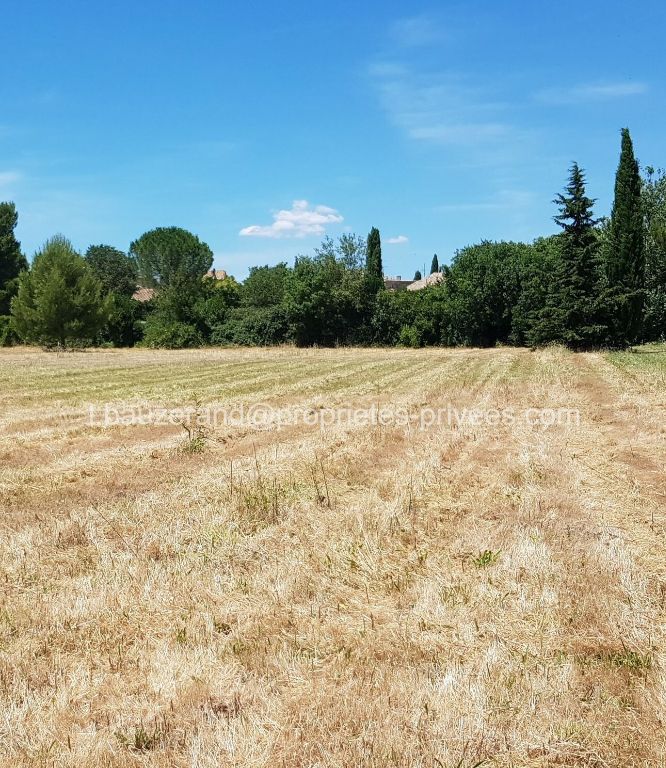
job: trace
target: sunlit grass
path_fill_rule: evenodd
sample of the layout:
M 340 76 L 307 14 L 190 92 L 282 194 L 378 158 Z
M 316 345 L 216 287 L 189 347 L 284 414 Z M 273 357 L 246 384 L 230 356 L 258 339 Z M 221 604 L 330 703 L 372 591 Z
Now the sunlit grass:
M 664 637 L 662 583 L 666 583 L 665 445 L 654 419 L 664 421 L 663 348 L 616 355 L 575 355 L 556 348 L 545 350 L 208 350 L 181 352 L 104 351 L 56 356 L 32 350 L 0 350 L 0 764 L 15 766 L 266 766 L 627 766 L 660 765 L 666 756 L 662 722 Z M 579 408 L 582 422 L 539 429 L 523 423 L 416 426 L 349 423 L 254 430 L 244 426 L 189 431 L 182 426 L 91 426 L 84 419 L 88 403 L 177 405 L 254 402 L 304 409 L 390 405 L 418 412 L 422 407 L 472 409 Z

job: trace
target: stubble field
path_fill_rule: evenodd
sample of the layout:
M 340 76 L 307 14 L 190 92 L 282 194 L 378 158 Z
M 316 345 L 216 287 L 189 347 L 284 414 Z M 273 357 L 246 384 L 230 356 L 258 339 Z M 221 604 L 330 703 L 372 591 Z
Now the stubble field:
M 309 350 L 102 351 L 56 355 L 28 349 L 0 350 L 0 765 L 52 767 L 217 766 L 420 766 L 452 768 L 479 766 L 666 766 L 666 348 L 650 347 L 634 353 L 574 355 L 563 350 Z M 193 408 L 197 419 L 216 413 L 218 423 L 188 432 L 158 409 Z M 233 412 L 234 424 L 218 421 Z

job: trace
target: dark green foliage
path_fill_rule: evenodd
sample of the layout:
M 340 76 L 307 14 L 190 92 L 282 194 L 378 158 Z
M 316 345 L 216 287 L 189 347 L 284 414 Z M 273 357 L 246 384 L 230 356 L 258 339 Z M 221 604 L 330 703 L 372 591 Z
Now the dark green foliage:
M 244 306 L 231 309 L 224 322 L 213 328 L 211 336 L 211 343 L 216 344 L 246 346 L 270 346 L 285 343 L 288 337 L 289 325 L 286 309 L 282 306 L 277 304 L 273 306 Z
M 384 288 L 383 268 L 382 259 L 381 242 L 379 230 L 373 226 L 368 236 L 367 241 L 365 272 L 365 291 L 368 299 L 372 301 L 379 291 Z
M 20 244 L 17 240 L 14 233 L 18 220 L 18 216 L 14 203 L 3 201 L 0 205 L 0 315 L 9 316 L 11 301 L 18 289 L 18 275 L 28 267 L 27 261 L 21 251 Z
M 233 277 L 228 277 L 223 280 L 207 278 L 202 281 L 201 289 L 196 291 L 197 299 L 193 308 L 193 317 L 202 334 L 207 337 L 212 329 L 225 322 L 231 309 L 237 306 L 240 302 L 241 288 Z M 195 281 L 195 288 L 199 289 L 199 283 Z
M 439 263 L 437 254 L 434 254 L 433 258 L 431 263 L 430 274 L 438 273 L 439 271 Z
M 154 308 L 145 323 L 143 345 L 155 348 L 163 347 L 167 348 L 201 346 L 205 340 L 199 322 L 198 314 L 195 308 L 200 300 L 203 300 L 204 282 L 201 278 L 193 279 L 178 275 L 172 278 L 170 282 L 160 289 L 154 300 Z
M 641 333 L 645 283 L 644 221 L 641 198 L 641 181 L 638 163 L 635 158 L 629 130 L 625 128 L 622 132 L 622 148 L 615 184 L 615 195 L 605 256 L 607 269 L 609 302 L 612 309 L 612 342 L 620 347 L 637 341 Z
M 646 262 L 645 291 L 644 337 L 648 341 L 664 339 L 666 335 L 666 172 L 647 168 L 642 190 L 642 198 L 645 221 L 645 258 Z
M 545 238 L 539 238 L 532 245 L 521 247 L 515 262 L 519 287 L 518 298 L 513 308 L 511 330 L 509 340 L 512 344 L 534 346 L 540 342 L 540 334 L 544 334 L 543 323 L 545 322 L 543 314 L 551 291 L 553 278 L 560 264 L 561 234 Z
M 447 305 L 447 298 L 444 286 L 434 286 L 425 290 L 417 291 L 383 292 L 378 296 L 372 321 L 373 339 L 376 344 L 384 346 L 400 346 L 417 347 L 440 344 L 448 324 Z
M 130 245 L 130 257 L 136 260 L 141 283 L 147 287 L 164 286 L 186 279 L 201 279 L 212 266 L 213 254 L 210 248 L 192 233 L 177 227 L 151 229 Z
M 289 280 L 291 271 L 284 262 L 274 266 L 252 267 L 249 275 L 239 289 L 239 306 L 231 306 L 223 321 L 216 324 L 212 329 L 211 340 L 212 344 L 224 344 L 254 346 L 266 346 L 284 343 L 287 339 L 289 327 L 284 301 L 286 287 Z
M 101 284 L 82 257 L 75 252 L 70 242 L 60 235 L 49 240 L 35 257 L 30 271 L 25 271 L 20 275 L 18 293 L 11 306 L 15 330 L 24 341 L 52 346 L 81 345 L 92 343 L 106 319 L 108 305 L 103 299 Z
M 144 345 L 154 347 L 200 346 L 210 338 L 212 331 L 226 322 L 230 309 L 238 305 L 240 289 L 233 277 L 220 280 L 212 278 L 191 278 L 177 274 L 168 285 L 160 289 L 155 300 L 155 308 L 146 321 L 145 328 Z
M 4 315 L 0 315 L 0 347 L 10 346 L 13 343 L 15 335 L 13 329 L 11 316 Z
M 486 241 L 478 245 L 468 247 L 457 253 L 446 278 L 445 285 L 450 319 L 444 342 L 453 345 L 490 346 L 510 341 L 513 323 L 513 309 L 519 297 L 519 260 L 529 246 L 517 243 L 495 243 Z
M 142 338 L 141 322 L 146 315 L 147 307 L 133 300 L 132 296 L 137 286 L 138 274 L 135 260 L 116 248 L 106 245 L 93 245 L 88 248 L 85 257 L 87 263 L 101 284 L 104 295 L 109 296 L 109 310 L 106 322 L 100 332 L 99 342 L 119 347 L 132 346 Z
M 170 321 L 162 316 L 156 315 L 151 315 L 146 323 L 143 341 L 143 345 L 152 348 L 158 348 L 173 349 L 198 347 L 203 345 L 204 339 L 194 325 L 177 321 Z
M 394 346 L 399 343 L 402 329 L 413 324 L 416 318 L 416 302 L 415 298 L 418 292 L 410 292 L 406 291 L 392 292 L 386 291 L 377 297 L 372 322 L 373 337 L 376 344 L 383 346 Z
M 138 273 L 136 261 L 125 253 L 111 246 L 105 245 L 91 245 L 86 252 L 85 257 L 89 266 L 101 283 L 105 294 L 113 293 L 118 295 L 131 297 L 137 287 Z
M 100 331 L 99 340 L 101 344 L 110 344 L 116 347 L 128 347 L 133 346 L 141 340 L 143 335 L 143 324 L 148 314 L 150 308 L 148 304 L 135 301 L 131 296 L 121 294 L 111 293 L 108 296 L 108 311 L 105 323 Z
M 275 266 L 250 267 L 249 275 L 243 283 L 240 290 L 241 302 L 244 306 L 257 307 L 268 307 L 280 304 L 284 297 L 285 287 L 289 274 L 289 269 L 285 263 L 281 263 Z
M 422 275 L 420 271 L 421 270 L 416 270 L 414 277 L 414 281 L 417 281 L 422 279 Z
M 595 228 L 597 223 L 593 215 L 594 200 L 586 196 L 584 173 L 575 162 L 570 171 L 570 177 L 564 194 L 558 194 L 554 201 L 561 211 L 554 219 L 563 230 L 558 240 L 559 257 L 552 265 L 553 271 L 547 283 L 549 287 L 543 308 L 527 338 L 534 344 L 553 342 L 562 342 L 575 349 L 590 348 L 605 341 L 607 332 L 603 321 L 599 299 L 603 286 L 599 235 Z
M 361 269 L 348 267 L 344 256 L 336 255 L 327 248 L 318 252 L 312 257 L 298 257 L 286 283 L 285 289 L 284 304 L 289 324 L 289 336 L 298 346 L 348 344 L 357 342 L 362 331 L 364 314 L 364 290 L 367 286 L 367 273 Z

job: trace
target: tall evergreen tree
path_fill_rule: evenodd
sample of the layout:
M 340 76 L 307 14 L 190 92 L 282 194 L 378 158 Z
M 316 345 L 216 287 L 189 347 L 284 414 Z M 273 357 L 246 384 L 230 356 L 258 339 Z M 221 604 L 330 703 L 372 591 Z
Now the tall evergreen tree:
M 561 212 L 553 218 L 563 231 L 559 238 L 560 252 L 545 306 L 531 335 L 534 342 L 539 343 L 559 341 L 578 349 L 600 344 L 604 340 L 605 328 L 600 317 L 599 295 L 602 289 L 602 277 L 600 263 L 599 240 L 595 227 L 597 223 L 593 216 L 594 201 L 586 195 L 584 171 L 575 162 L 570 170 L 570 177 L 564 193 L 558 194 L 554 200 Z
M 384 286 L 384 284 L 380 232 L 377 228 L 373 227 L 368 236 L 366 254 L 365 275 L 366 293 L 369 298 L 373 298 Z
M 439 263 L 437 254 L 434 254 L 433 258 L 431 263 L 430 274 L 438 273 L 439 271 Z
M 83 258 L 74 250 L 70 242 L 62 236 L 55 236 L 47 242 L 41 251 L 35 255 L 31 270 L 22 272 L 19 278 L 19 289 L 11 304 L 14 326 L 20 337 L 26 341 L 40 344 L 65 346 L 69 343 L 90 343 L 96 336 L 104 322 L 108 307 L 102 296 L 102 287 Z
M 641 181 L 638 163 L 635 158 L 629 129 L 624 128 L 622 132 L 621 154 L 615 182 L 615 197 L 610 222 L 608 242 L 606 252 L 606 263 L 612 311 L 612 329 L 613 341 L 621 346 L 633 343 L 639 338 L 641 332 L 644 298 L 645 268 L 644 237 L 644 223 L 641 199 Z
M 10 311 L 10 303 L 18 288 L 18 277 L 21 271 L 27 269 L 27 261 L 21 251 L 20 244 L 17 240 L 14 233 L 18 220 L 18 216 L 14 203 L 10 202 L 1 202 L 0 207 L 0 315 L 8 315 Z
M 414 277 L 414 281 L 417 281 L 422 279 L 422 275 L 420 270 L 416 270 Z

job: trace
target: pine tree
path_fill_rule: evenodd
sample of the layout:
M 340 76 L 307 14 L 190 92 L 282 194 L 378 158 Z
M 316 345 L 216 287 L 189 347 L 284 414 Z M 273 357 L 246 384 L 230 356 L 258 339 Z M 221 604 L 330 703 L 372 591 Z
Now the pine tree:
M 644 224 L 641 197 L 641 181 L 638 163 L 635 158 L 629 129 L 624 128 L 622 132 L 621 154 L 615 182 L 615 197 L 610 222 L 608 243 L 606 251 L 606 262 L 610 301 L 612 309 L 612 332 L 614 344 L 625 346 L 638 340 L 641 331 L 644 299 L 645 265 L 644 240 Z
M 438 273 L 439 271 L 439 265 L 438 258 L 437 254 L 434 254 L 433 258 L 431 263 L 430 274 Z
M 416 270 L 414 277 L 414 281 L 417 281 L 422 279 L 422 275 L 420 271 L 421 270 Z
M 584 173 L 575 162 L 570 170 L 570 177 L 564 193 L 558 194 L 554 200 L 561 212 L 553 218 L 563 231 L 559 238 L 559 256 L 546 303 L 533 334 L 533 340 L 539 343 L 558 341 L 577 349 L 593 346 L 603 341 L 606 330 L 600 318 L 599 296 L 602 290 L 602 279 L 599 250 L 599 240 L 595 227 L 597 223 L 593 216 L 594 201 L 586 195 Z
M 55 236 L 47 242 L 41 251 L 34 258 L 31 270 L 20 274 L 18 292 L 11 305 L 14 328 L 24 341 L 52 346 L 65 346 L 69 343 L 87 343 L 93 340 L 104 322 L 108 307 L 102 296 L 102 287 L 82 257 L 75 252 L 70 242 L 62 236 Z
M 14 203 L 4 201 L 0 206 L 0 315 L 8 315 L 10 311 L 10 303 L 18 287 L 18 277 L 21 271 L 27 269 L 27 261 L 21 252 L 20 244 L 15 237 L 14 231 L 18 221 L 18 216 Z
M 366 293 L 369 298 L 374 298 L 379 291 L 384 287 L 383 271 L 380 234 L 378 229 L 373 227 L 368 235 L 366 255 L 365 277 Z

